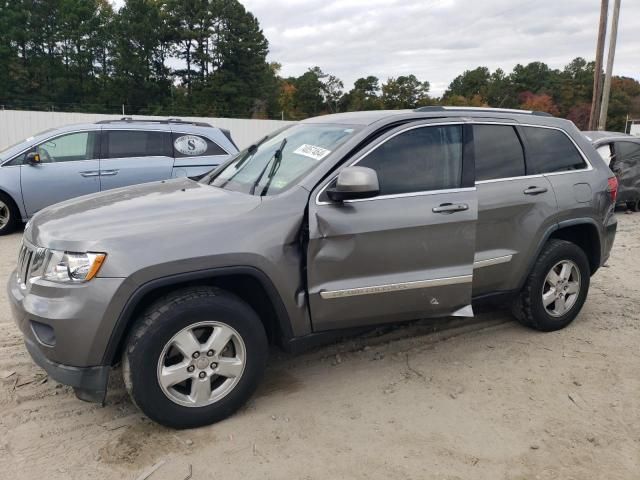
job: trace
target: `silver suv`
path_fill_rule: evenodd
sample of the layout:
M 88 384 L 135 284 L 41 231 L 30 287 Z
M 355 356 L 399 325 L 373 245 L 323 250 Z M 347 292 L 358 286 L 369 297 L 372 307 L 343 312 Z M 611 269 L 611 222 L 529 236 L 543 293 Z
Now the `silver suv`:
M 79 398 L 104 402 L 110 368 L 121 362 L 126 386 L 136 404 L 153 420 L 178 429 L 208 424 L 226 418 L 249 398 L 263 374 L 270 342 L 295 351 L 364 327 L 419 318 L 473 315 L 473 303 L 492 298 L 511 303 L 516 317 L 530 327 L 547 332 L 565 327 L 577 316 L 586 299 L 590 278 L 607 259 L 615 236 L 616 179 L 587 139 L 568 121 L 525 111 L 428 108 L 411 111 L 376 111 L 331 115 L 309 119 L 272 135 L 246 149 L 198 181 L 185 178 L 147 184 L 70 201 L 42 210 L 26 227 L 17 269 L 9 278 L 8 291 L 13 311 L 32 358 L 56 380 L 74 387 Z
M 67 126 L 42 132 L 0 152 L 0 235 L 8 234 L 43 208 L 71 198 L 130 185 L 178 177 L 195 176 L 206 173 L 238 151 L 228 131 L 213 127 L 207 123 L 197 123 L 173 119 L 162 121 L 123 119 L 119 120 Z

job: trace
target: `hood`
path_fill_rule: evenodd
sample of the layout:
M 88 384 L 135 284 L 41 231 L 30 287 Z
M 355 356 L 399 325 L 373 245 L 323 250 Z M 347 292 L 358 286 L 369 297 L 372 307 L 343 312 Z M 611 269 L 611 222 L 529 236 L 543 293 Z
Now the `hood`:
M 201 225 L 222 224 L 254 209 L 262 203 L 260 197 L 220 189 L 185 178 L 145 184 L 112 190 L 73 199 L 49 207 L 36 214 L 25 231 L 25 238 L 35 245 L 57 249 L 84 251 L 99 250 L 110 244 L 124 242 L 129 238 L 135 238 L 137 243 L 145 239 L 155 243 L 160 242 L 170 234 L 191 231 Z

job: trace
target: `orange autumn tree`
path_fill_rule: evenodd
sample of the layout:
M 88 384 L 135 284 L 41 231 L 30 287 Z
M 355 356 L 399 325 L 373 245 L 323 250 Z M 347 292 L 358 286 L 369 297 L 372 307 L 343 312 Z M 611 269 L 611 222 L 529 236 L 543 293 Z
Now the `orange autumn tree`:
M 560 111 L 549 94 L 535 94 L 530 91 L 525 91 L 519 95 L 520 107 L 525 110 L 531 110 L 545 112 L 555 116 L 559 115 Z

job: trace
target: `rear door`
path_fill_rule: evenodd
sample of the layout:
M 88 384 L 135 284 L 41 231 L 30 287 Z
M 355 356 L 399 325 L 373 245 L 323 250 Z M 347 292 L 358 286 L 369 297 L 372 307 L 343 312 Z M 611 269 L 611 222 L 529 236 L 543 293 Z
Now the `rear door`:
M 309 297 L 313 327 L 317 331 L 444 315 L 471 315 L 471 291 L 477 211 L 477 203 L 472 171 L 466 158 L 465 137 L 467 128 L 461 123 L 437 124 L 432 121 L 422 121 L 399 127 L 385 134 L 347 163 L 373 168 L 378 174 L 381 192 L 374 198 L 333 203 L 323 191 L 335 181 L 335 176 L 316 189 L 312 194 L 309 206 L 309 238 L 307 268 Z
M 99 173 L 99 131 L 83 131 L 63 134 L 49 139 L 30 150 L 40 154 L 41 163 L 36 165 L 25 164 L 22 160 L 21 173 L 21 182 L 22 192 L 26 213 L 30 217 L 43 208 L 62 201 L 79 196 L 98 192 L 100 188 Z M 27 152 L 21 155 L 23 159 Z
M 171 145 L 171 135 L 169 131 L 151 130 L 121 129 L 103 129 L 102 153 L 100 163 L 100 178 L 101 190 L 105 190 L 137 184 L 168 179 L 172 177 L 172 173 L 174 161 Z
M 515 125 L 489 124 L 473 124 L 473 138 L 478 208 L 473 293 L 474 297 L 516 288 L 545 233 L 557 220 L 557 203 L 551 183 L 548 179 L 526 167 L 523 134 Z
M 172 177 L 189 177 L 201 175 L 206 173 L 222 163 L 229 157 L 229 153 L 215 141 L 204 135 L 200 134 L 179 132 L 174 131 L 172 134 L 172 140 L 173 154 L 175 159 Z

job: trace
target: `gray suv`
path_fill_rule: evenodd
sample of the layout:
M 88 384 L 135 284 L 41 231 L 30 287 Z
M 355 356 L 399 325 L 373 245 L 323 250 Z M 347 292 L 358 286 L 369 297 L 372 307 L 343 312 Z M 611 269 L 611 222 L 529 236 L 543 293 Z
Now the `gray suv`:
M 125 186 L 177 177 L 194 176 L 206 173 L 238 151 L 228 131 L 213 127 L 207 123 L 197 123 L 172 119 L 163 121 L 125 119 L 104 121 L 93 124 L 71 125 L 42 132 L 0 152 L 0 235 L 8 234 L 43 208 L 67 199 Z
M 534 112 L 432 107 L 409 111 L 374 111 L 331 115 L 309 119 L 275 133 L 243 151 L 198 181 L 186 178 L 157 182 L 72 200 L 42 210 L 27 225 L 17 267 L 8 282 L 10 304 L 31 356 L 54 380 L 73 386 L 81 399 L 104 401 L 110 368 L 121 362 L 125 383 L 135 403 L 153 420 L 178 429 L 203 425 L 226 418 L 250 397 L 264 372 L 270 342 L 295 351 L 365 327 L 420 318 L 473 315 L 473 304 L 489 298 L 511 303 L 516 317 L 524 324 L 544 332 L 563 328 L 577 316 L 585 301 L 591 277 L 608 258 L 617 226 L 614 208 L 617 186 L 615 177 L 587 139 L 570 122 Z

